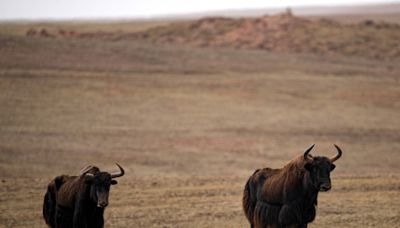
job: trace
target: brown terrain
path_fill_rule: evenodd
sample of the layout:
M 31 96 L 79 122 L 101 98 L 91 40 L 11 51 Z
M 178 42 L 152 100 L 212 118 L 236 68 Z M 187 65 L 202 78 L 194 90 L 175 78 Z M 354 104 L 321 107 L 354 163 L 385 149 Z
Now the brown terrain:
M 45 28 L 36 29 L 32 28 L 26 32 L 26 36 L 35 37 L 44 37 L 78 39 L 129 40 L 142 40 L 154 43 L 195 46 L 193 47 L 225 47 L 241 49 L 257 49 L 279 53 L 299 53 L 316 54 L 326 56 L 353 56 L 386 60 L 400 59 L 400 24 L 381 21 L 365 20 L 355 23 L 340 23 L 331 19 L 322 18 L 318 19 L 310 19 L 293 16 L 290 10 L 285 13 L 271 16 L 266 16 L 255 18 L 230 18 L 218 17 L 206 18 L 193 21 L 182 21 L 151 27 L 147 29 L 132 32 L 114 31 L 77 32 L 73 30 L 59 29 L 52 33 Z
M 378 23 L 371 20 L 367 20 L 357 24 L 342 24 L 328 19 L 312 20 L 293 16 L 289 13 L 273 16 L 267 16 L 259 18 L 231 19 L 233 18 L 208 18 L 188 23 L 179 23 L 168 26 L 154 28 L 144 32 L 137 34 L 138 38 L 160 43 L 186 44 L 203 47 L 230 47 L 250 49 L 258 49 L 275 52 L 286 53 L 312 53 L 322 55 L 337 55 L 365 57 L 383 59 L 399 59 L 400 55 L 400 46 L 398 40 L 400 40 L 400 25 L 382 22 Z
M 47 183 L 58 174 L 77 174 L 86 163 L 94 164 L 105 170 L 115 170 L 114 160 L 126 168 L 126 174 L 111 190 L 110 203 L 105 215 L 106 227 L 249 227 L 241 208 L 241 196 L 245 181 L 257 167 L 280 167 L 313 143 L 317 144 L 314 154 L 329 156 L 335 153 L 333 143 L 342 147 L 344 153 L 332 175 L 333 189 L 329 192 L 320 194 L 316 221 L 309 227 L 400 227 L 400 101 L 399 26 L 393 23 L 370 21 L 362 23 L 343 24 L 332 20 L 308 19 L 285 14 L 258 18 L 208 18 L 190 22 L 78 23 L 0 23 L 0 227 L 46 227 L 40 213 Z M 99 34 L 106 34 L 100 38 L 76 39 L 75 34 Z M 43 30 L 49 35 L 25 35 L 26 31 Z M 74 32 L 73 38 L 61 37 L 60 29 L 66 34 Z

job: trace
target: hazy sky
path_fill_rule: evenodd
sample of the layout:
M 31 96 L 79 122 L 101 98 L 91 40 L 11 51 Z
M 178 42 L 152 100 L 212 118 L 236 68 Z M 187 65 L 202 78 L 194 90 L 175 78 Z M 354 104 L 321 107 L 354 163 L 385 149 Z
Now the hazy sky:
M 333 5 L 346 5 L 358 3 L 377 3 L 388 2 L 384 0 L 280 0 L 276 1 L 268 0 L 0 0 L 0 20 L 19 19 L 57 19 L 102 18 L 139 17 L 150 17 L 159 15 L 178 14 L 228 9 L 240 9 L 271 8 L 291 6 Z M 391 0 L 391 2 L 400 2 L 400 0 Z

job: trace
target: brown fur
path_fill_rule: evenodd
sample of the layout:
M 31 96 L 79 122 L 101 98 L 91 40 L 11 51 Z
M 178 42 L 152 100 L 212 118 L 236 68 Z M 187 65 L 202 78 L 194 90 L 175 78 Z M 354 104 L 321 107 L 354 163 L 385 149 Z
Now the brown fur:
M 60 228 L 67 227 L 103 227 L 103 214 L 104 208 L 99 208 L 96 202 L 92 201 L 95 194 L 97 199 L 97 193 L 93 193 L 92 184 L 95 179 L 100 180 L 100 185 L 102 185 L 101 180 L 106 179 L 108 184 L 116 184 L 116 181 L 111 179 L 110 173 L 100 172 L 98 167 L 92 166 L 94 167 L 87 167 L 87 170 L 78 176 L 71 176 L 65 175 L 59 176 L 50 182 L 45 196 L 43 208 L 43 216 L 48 226 Z M 106 200 L 108 197 L 108 191 L 107 195 Z
M 316 213 L 315 207 L 317 204 L 317 197 L 320 190 L 317 186 L 330 184 L 329 172 L 334 168 L 329 159 L 325 157 L 316 157 L 312 162 L 304 160 L 304 155 L 301 155 L 288 162 L 282 169 L 275 169 L 265 168 L 256 170 L 246 183 L 242 201 L 245 214 L 252 227 L 262 228 L 269 227 L 307 227 L 308 223 L 314 220 Z M 320 175 L 320 172 L 310 168 L 310 172 L 306 167 L 308 165 L 327 171 Z M 317 173 L 321 176 L 316 177 Z
M 46 223 L 49 227 L 55 227 L 55 223 L 56 203 L 56 199 L 58 191 L 63 184 L 71 179 L 75 178 L 70 176 L 65 175 L 61 175 L 52 180 L 48 185 L 46 194 L 45 194 L 43 206 L 43 217 Z

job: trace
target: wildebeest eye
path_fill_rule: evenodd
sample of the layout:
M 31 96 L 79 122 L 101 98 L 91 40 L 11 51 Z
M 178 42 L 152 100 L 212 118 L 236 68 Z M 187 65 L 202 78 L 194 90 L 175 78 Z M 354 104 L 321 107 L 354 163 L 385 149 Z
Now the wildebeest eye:
M 331 164 L 331 171 L 333 171 L 334 170 L 336 166 L 333 164 Z

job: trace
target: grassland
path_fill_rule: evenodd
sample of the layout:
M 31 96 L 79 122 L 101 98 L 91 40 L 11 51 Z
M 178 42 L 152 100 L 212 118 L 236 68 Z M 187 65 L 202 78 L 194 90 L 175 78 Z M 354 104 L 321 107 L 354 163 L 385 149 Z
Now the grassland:
M 111 191 L 110 205 L 106 212 L 106 226 L 111 227 L 246 227 L 247 223 L 241 211 L 241 193 L 245 180 L 257 167 L 279 167 L 315 142 L 317 147 L 314 153 L 329 156 L 335 153 L 332 144 L 336 143 L 343 148 L 344 154 L 332 176 L 334 189 L 320 195 L 317 219 L 310 227 L 394 227 L 400 226 L 400 117 L 400 66 L 397 60 L 380 61 L 373 59 L 282 54 L 253 50 L 237 50 L 226 48 L 207 49 L 154 44 L 138 41 L 67 40 L 23 37 L 15 33 L 2 32 L 0 40 L 0 227 L 45 227 L 41 217 L 42 198 L 48 181 L 58 174 L 75 174 L 88 162 L 107 170 L 115 169 L 113 162 L 118 160 L 126 169 L 127 173 Z

